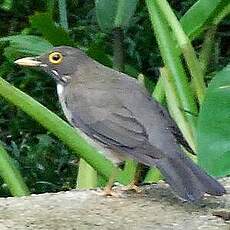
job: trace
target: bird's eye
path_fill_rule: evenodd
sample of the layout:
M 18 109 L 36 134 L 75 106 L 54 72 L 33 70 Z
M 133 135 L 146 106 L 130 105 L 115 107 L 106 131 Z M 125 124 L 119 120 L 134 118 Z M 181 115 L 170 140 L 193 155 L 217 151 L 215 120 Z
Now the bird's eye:
M 49 54 L 49 61 L 53 64 L 60 64 L 61 63 L 63 59 L 63 55 L 59 52 L 53 52 Z

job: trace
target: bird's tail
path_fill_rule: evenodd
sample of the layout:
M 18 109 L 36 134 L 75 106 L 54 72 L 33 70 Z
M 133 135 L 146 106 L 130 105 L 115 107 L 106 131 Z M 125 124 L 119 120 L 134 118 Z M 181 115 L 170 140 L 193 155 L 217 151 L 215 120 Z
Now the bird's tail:
M 202 169 L 197 166 L 191 159 L 184 155 L 180 154 L 177 159 L 173 158 L 164 158 L 157 161 L 156 164 L 157 167 L 162 173 L 165 178 L 165 180 L 179 197 L 185 200 L 194 201 L 198 200 L 206 193 L 213 195 L 220 196 L 227 192 L 222 185 L 213 178 L 205 173 Z

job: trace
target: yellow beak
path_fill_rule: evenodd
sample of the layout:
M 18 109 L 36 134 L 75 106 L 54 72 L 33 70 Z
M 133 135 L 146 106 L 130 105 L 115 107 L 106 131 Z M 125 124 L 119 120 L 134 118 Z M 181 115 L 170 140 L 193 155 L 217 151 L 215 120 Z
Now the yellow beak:
M 26 57 L 24 58 L 19 59 L 13 62 L 15 63 L 15 64 L 23 66 L 28 66 L 32 67 L 39 66 L 43 63 L 39 61 L 35 58 L 37 57 Z

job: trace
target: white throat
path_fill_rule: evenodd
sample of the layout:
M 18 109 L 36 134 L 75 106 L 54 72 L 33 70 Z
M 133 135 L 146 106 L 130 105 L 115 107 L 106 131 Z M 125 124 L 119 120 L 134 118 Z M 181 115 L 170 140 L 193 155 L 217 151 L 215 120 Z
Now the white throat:
M 62 84 L 58 83 L 57 86 L 57 91 L 60 103 L 62 107 L 64 113 L 67 119 L 71 124 L 72 121 L 72 116 L 71 112 L 67 109 L 65 100 L 64 95 L 64 86 Z
M 62 85 L 58 83 L 57 86 L 57 92 L 59 97 L 61 97 L 63 93 L 64 88 L 63 85 Z

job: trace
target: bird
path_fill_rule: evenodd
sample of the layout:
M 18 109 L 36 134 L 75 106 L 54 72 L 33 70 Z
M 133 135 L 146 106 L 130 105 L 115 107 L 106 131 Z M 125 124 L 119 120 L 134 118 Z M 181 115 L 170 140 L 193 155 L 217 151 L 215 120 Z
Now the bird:
M 136 79 L 101 64 L 88 56 L 80 49 L 67 46 L 59 46 L 39 56 L 21 58 L 15 61 L 16 64 L 23 66 L 37 67 L 52 77 L 55 81 L 57 85 L 57 91 L 60 103 L 67 119 L 73 126 L 78 128 L 88 137 L 110 152 L 104 156 L 117 165 L 118 165 L 126 159 L 133 159 L 140 163 L 150 167 L 154 166 L 158 168 L 176 196 L 182 200 L 194 202 L 200 200 L 206 193 L 211 195 L 220 196 L 227 192 L 221 184 L 192 161 L 181 149 L 182 144 L 186 149 L 190 149 L 187 143 L 176 124 L 170 116 L 167 110 L 151 97 L 145 88 Z

